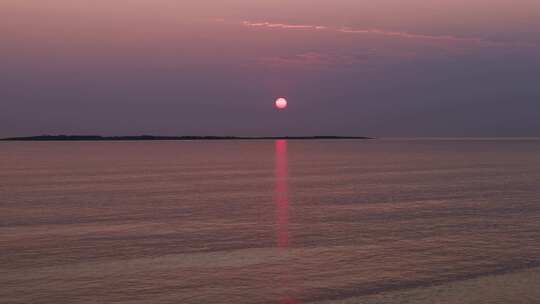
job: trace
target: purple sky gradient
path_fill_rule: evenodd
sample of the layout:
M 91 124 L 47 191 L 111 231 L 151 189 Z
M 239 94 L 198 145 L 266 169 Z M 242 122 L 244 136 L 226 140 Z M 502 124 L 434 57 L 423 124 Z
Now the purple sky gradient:
M 315 0 L 279 1 L 225 0 L 221 1 L 125 0 L 5 0 L 0 2 L 0 137 L 59 133 L 117 135 L 157 134 L 162 135 L 357 135 L 380 136 L 540 136 L 540 0 L 417 0 L 405 1 Z M 281 95 L 289 99 L 289 109 L 277 112 L 272 103 Z

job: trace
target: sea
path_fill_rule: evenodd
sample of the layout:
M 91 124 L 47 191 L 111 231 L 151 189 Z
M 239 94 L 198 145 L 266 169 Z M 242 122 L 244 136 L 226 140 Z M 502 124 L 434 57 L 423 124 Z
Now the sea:
M 0 303 L 184 303 L 188 304 L 235 303 L 451 303 L 540 303 L 540 138 L 321 140 L 154 141 L 94 142 L 0 142 Z

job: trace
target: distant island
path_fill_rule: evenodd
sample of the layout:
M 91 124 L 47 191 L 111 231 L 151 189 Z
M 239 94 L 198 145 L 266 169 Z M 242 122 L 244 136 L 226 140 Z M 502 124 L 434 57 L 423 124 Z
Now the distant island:
M 247 137 L 225 136 L 155 136 L 151 135 L 129 136 L 118 136 L 78 135 L 40 135 L 42 136 L 20 137 L 16 137 L 0 139 L 2 141 L 178 141 L 211 140 L 277 140 L 281 139 L 292 140 L 328 140 L 347 139 L 366 140 L 375 138 L 366 137 L 344 136 L 308 136 L 264 137 Z

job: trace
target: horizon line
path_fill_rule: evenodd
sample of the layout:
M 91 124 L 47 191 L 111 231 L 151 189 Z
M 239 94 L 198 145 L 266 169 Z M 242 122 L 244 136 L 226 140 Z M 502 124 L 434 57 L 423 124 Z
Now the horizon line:
M 178 140 L 265 140 L 292 139 L 290 140 L 311 139 L 376 139 L 372 137 L 362 136 L 346 136 L 326 135 L 304 136 L 207 136 L 190 135 L 176 136 L 167 136 L 145 135 L 121 136 L 84 135 L 41 135 L 37 136 L 9 137 L 0 139 L 0 141 L 105 141 L 154 140 L 167 140 L 171 141 Z

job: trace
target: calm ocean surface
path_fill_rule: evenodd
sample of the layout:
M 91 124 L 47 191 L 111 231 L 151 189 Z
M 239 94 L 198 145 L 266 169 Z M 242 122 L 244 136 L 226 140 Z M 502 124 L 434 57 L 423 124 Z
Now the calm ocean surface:
M 446 140 L 140 142 L 0 142 L 0 303 L 335 303 L 410 303 L 420 303 L 465 303 L 455 297 L 472 284 L 477 303 L 494 303 L 490 298 L 504 286 L 508 289 L 500 303 L 540 303 L 540 276 L 535 272 L 540 263 L 540 140 L 457 140 Z

